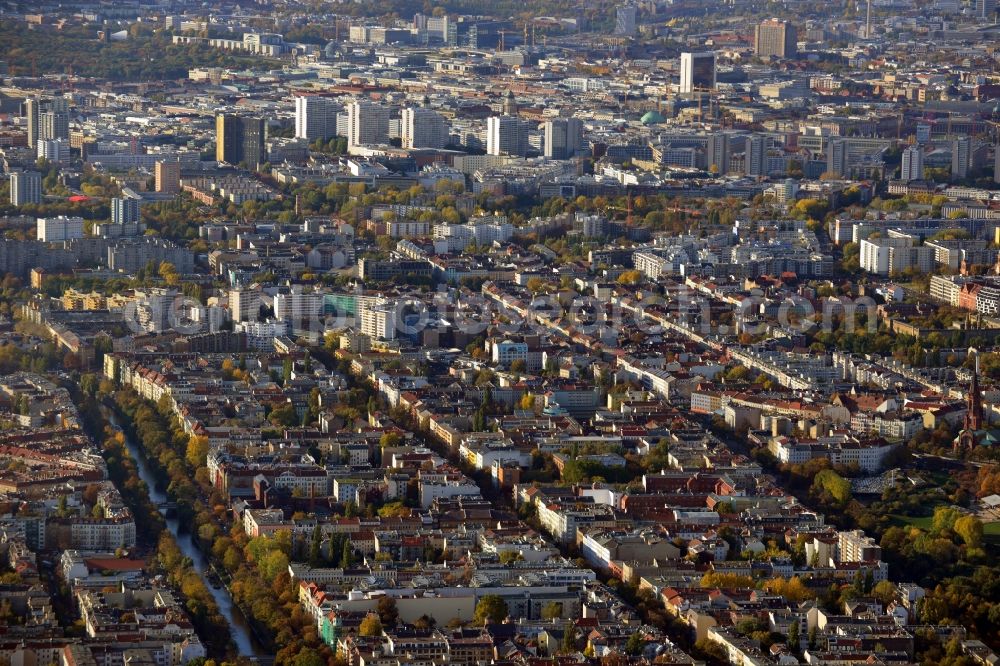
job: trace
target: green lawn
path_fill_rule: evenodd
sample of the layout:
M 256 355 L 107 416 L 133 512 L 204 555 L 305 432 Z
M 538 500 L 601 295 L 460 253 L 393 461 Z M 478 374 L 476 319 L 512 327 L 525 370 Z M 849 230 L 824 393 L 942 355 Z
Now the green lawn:
M 909 526 L 913 526 L 928 531 L 932 528 L 933 516 L 904 516 L 897 514 L 890 514 L 893 524 L 900 527 Z
M 890 514 L 893 526 L 902 527 L 913 526 L 928 532 L 932 529 L 933 520 L 933 516 L 905 516 L 898 514 Z M 1000 521 L 992 521 L 994 522 L 983 523 L 983 530 L 984 542 L 991 546 L 1000 546 Z
M 985 523 L 983 525 L 984 541 L 993 545 L 1000 545 L 1000 521 L 993 521 L 995 522 Z

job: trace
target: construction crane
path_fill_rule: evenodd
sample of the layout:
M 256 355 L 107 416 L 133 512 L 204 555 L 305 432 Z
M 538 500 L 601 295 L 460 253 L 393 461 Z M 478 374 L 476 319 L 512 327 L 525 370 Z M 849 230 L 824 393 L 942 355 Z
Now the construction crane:
M 626 226 L 630 228 L 633 226 L 633 201 L 632 186 L 626 185 L 626 206 L 624 210 L 626 213 Z M 622 210 L 621 206 L 615 206 L 609 205 L 605 208 L 608 210 Z
M 625 90 L 623 100 L 619 105 L 620 110 L 625 107 L 627 107 L 629 93 L 633 82 L 630 76 L 626 76 L 624 81 L 625 85 Z
M 704 112 L 703 105 L 705 95 L 707 94 L 709 98 L 709 115 L 714 117 L 715 99 L 718 93 L 717 89 L 698 86 L 693 88 L 692 95 L 697 95 L 698 105 L 698 113 L 699 121 L 704 121 Z

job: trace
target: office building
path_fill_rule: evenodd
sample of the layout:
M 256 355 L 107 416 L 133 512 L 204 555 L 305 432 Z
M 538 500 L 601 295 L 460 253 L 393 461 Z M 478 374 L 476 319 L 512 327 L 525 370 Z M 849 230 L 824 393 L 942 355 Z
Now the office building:
M 382 105 L 362 100 L 354 102 L 348 106 L 348 146 L 382 145 L 389 142 L 389 109 Z
M 37 234 L 37 240 L 45 242 L 59 242 L 83 238 L 84 226 L 83 218 L 77 217 L 58 216 L 47 218 L 37 218 L 36 224 Z
M 553 159 L 568 159 L 577 154 L 582 149 L 582 122 L 576 118 L 557 118 L 544 122 L 544 156 Z
M 636 5 L 619 6 L 616 10 L 616 15 L 615 34 L 630 37 L 635 35 L 636 31 L 637 9 Z
M 746 140 L 745 159 L 745 171 L 746 175 L 759 177 L 766 175 L 766 144 L 765 137 L 758 135 L 753 135 Z
M 691 94 L 697 91 L 706 90 L 714 90 L 716 86 L 716 56 L 714 52 L 705 52 L 699 53 L 683 52 L 680 57 L 680 80 L 679 93 L 684 94 Z
M 993 181 L 996 183 L 1000 183 L 1000 144 L 996 144 L 994 147 L 994 170 Z
M 797 51 L 797 35 L 796 28 L 788 22 L 780 19 L 768 19 L 755 26 L 754 45 L 755 54 L 762 58 L 776 57 L 782 59 L 794 58 Z
M 60 94 L 46 101 L 41 109 L 43 111 L 53 111 L 59 113 L 68 114 L 69 110 L 69 100 Z
M 155 190 L 160 193 L 175 194 L 180 193 L 180 180 L 181 166 L 179 161 L 167 160 L 162 160 L 155 163 Z
M 960 137 L 952 140 L 952 152 L 951 175 L 952 179 L 963 179 L 968 177 L 971 154 L 971 137 Z
M 42 202 L 41 174 L 33 171 L 16 171 L 11 173 L 10 182 L 10 201 L 12 205 L 17 206 L 28 204 L 38 204 Z
M 428 17 L 426 20 L 426 31 L 428 38 L 435 40 L 439 40 L 445 44 L 450 45 L 456 45 L 458 37 L 458 27 L 457 22 L 446 15 L 439 17 Z
M 449 129 L 445 119 L 439 114 L 431 109 L 425 108 L 407 108 L 402 111 L 401 126 L 402 148 L 442 148 L 448 143 Z
M 487 154 L 494 155 L 524 156 L 527 149 L 527 134 L 525 126 L 518 118 L 509 116 L 494 116 L 487 119 Z
M 70 147 L 69 142 L 63 139 L 38 139 L 36 147 L 36 153 L 37 157 L 55 163 L 63 163 L 70 161 Z
M 827 172 L 841 178 L 845 177 L 848 172 L 848 150 L 846 140 L 835 138 L 829 141 L 827 147 Z
M 39 136 L 40 108 L 40 102 L 38 99 L 30 98 L 25 100 L 24 105 L 24 114 L 27 119 L 27 135 L 28 147 L 33 149 L 36 147 Z
M 127 197 L 121 198 L 113 198 L 111 202 L 112 204 L 112 222 L 119 225 L 139 222 L 140 217 L 139 200 Z
M 337 117 L 341 106 L 333 100 L 325 97 L 313 96 L 296 96 L 295 137 L 311 141 L 321 140 L 325 141 L 337 135 Z
M 920 180 L 923 179 L 924 164 L 923 163 L 923 150 L 918 146 L 909 146 L 902 154 L 901 180 L 906 181 Z
M 708 136 L 708 140 L 706 146 L 706 151 L 705 168 L 712 173 L 725 174 L 729 172 L 729 140 L 728 135 L 721 133 L 713 133 Z
M 996 0 L 975 0 L 975 18 L 983 22 L 990 23 L 994 23 L 996 19 Z
M 230 114 L 217 114 L 216 119 L 216 161 L 234 165 L 243 165 L 250 169 L 255 169 L 266 161 L 265 148 L 266 134 L 265 123 L 262 118 L 241 116 Z
M 53 140 L 60 139 L 69 141 L 69 124 L 68 113 L 64 111 L 48 110 L 40 114 L 39 131 L 38 140 Z

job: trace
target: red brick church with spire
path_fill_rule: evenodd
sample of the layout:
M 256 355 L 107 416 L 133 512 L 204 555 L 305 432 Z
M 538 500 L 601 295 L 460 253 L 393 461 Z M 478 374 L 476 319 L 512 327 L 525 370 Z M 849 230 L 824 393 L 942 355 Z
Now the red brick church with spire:
M 978 382 L 979 360 L 977 351 L 971 382 L 967 397 L 967 410 L 964 422 L 964 427 L 955 443 L 955 449 L 970 451 L 977 446 L 984 435 L 988 435 L 983 428 L 983 410 L 981 393 Z

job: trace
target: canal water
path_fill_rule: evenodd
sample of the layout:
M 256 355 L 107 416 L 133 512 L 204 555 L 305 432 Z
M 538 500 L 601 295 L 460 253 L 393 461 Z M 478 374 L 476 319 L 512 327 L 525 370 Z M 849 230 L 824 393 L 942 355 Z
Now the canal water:
M 178 518 L 165 516 L 167 528 L 172 533 L 181 552 L 192 560 L 194 567 L 215 599 L 221 613 L 229 623 L 233 640 L 240 656 L 257 658 L 261 661 L 268 661 L 271 656 L 260 644 L 239 608 L 235 605 L 229 592 L 223 587 L 213 587 L 203 574 L 211 564 L 193 541 L 189 532 L 180 533 Z M 136 465 L 139 475 L 149 490 L 149 497 L 152 503 L 158 506 L 171 500 L 166 493 L 157 488 L 156 478 L 141 449 L 130 437 L 126 436 L 126 445 Z M 119 425 L 115 415 L 109 411 L 105 414 L 114 425 Z

